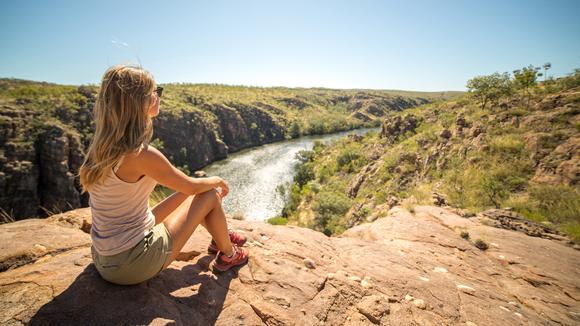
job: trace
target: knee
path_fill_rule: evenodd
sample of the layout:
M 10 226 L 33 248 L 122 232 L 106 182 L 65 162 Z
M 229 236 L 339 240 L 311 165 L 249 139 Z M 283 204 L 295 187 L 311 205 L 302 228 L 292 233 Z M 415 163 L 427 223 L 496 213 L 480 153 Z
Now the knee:
M 211 206 L 214 207 L 220 205 L 221 205 L 221 199 L 218 193 L 215 189 L 214 189 L 207 191 L 202 194 L 200 194 L 204 199 L 204 200 L 208 201 Z

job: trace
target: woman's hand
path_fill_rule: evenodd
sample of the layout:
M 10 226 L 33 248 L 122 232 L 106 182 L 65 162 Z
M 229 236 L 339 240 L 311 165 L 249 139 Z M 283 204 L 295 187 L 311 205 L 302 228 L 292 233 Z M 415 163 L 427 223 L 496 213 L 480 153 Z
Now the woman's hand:
M 218 195 L 219 194 L 221 198 L 223 198 L 228 194 L 229 190 L 229 188 L 225 180 L 219 177 L 212 177 L 215 181 L 215 188 L 220 188 L 221 191 L 218 191 Z

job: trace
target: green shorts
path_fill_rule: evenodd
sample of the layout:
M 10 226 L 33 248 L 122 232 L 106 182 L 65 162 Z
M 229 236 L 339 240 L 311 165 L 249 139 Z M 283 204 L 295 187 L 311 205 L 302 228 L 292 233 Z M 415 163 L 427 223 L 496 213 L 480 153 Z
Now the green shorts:
M 172 250 L 172 240 L 169 232 L 163 223 L 159 223 L 148 231 L 144 238 L 135 246 L 120 253 L 109 256 L 99 255 L 91 245 L 92 258 L 96 268 L 103 279 L 116 284 L 123 285 L 128 285 L 137 284 L 147 280 L 155 276 L 160 273 L 165 263 L 171 254 Z

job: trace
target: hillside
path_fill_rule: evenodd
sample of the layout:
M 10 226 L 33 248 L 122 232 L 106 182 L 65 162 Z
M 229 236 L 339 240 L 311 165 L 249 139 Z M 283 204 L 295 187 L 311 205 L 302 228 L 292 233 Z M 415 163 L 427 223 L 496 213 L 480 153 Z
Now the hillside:
M 340 234 L 352 226 L 382 217 L 394 205 L 401 204 L 409 209 L 418 204 L 450 205 L 462 209 L 462 214 L 469 216 L 490 208 L 505 208 L 522 218 L 558 229 L 580 242 L 580 70 L 571 76 L 550 82 L 531 89 L 529 95 L 518 88 L 512 95 L 501 96 L 485 108 L 477 98 L 467 95 L 456 99 L 387 114 L 383 122 L 381 132 L 342 140 L 330 146 L 318 144 L 313 151 L 301 153 L 302 164 L 292 187 L 289 201 L 282 218 L 272 219 L 273 223 L 288 223 L 310 227 L 328 234 Z
M 161 104 L 161 114 L 154 119 L 154 144 L 177 166 L 189 173 L 241 149 L 309 134 L 320 134 L 380 124 L 379 118 L 391 111 L 398 111 L 422 104 L 455 96 L 457 93 L 428 93 L 393 91 L 272 88 L 196 84 L 166 84 Z M 94 127 L 91 115 L 98 87 L 88 85 L 70 86 L 11 79 L 0 79 L 0 222 L 23 218 L 46 215 L 88 205 L 88 195 L 81 196 L 77 174 L 91 139 Z
M 91 260 L 89 229 L 91 221 L 89 208 L 81 209 L 43 219 L 31 219 L 0 225 L 0 323 L 8 325 L 150 324 L 203 325 L 391 325 L 577 325 L 580 320 L 580 251 L 569 247 L 562 238 L 546 233 L 541 237 L 490 226 L 490 221 L 505 213 L 498 211 L 465 218 L 452 209 L 417 205 L 412 213 L 396 205 L 381 219 L 351 228 L 338 237 L 328 237 L 310 229 L 291 226 L 275 226 L 264 223 L 232 220 L 227 222 L 247 236 L 250 259 L 247 265 L 216 277 L 207 269 L 212 257 L 204 252 L 211 238 L 203 228 L 198 228 L 183 249 L 181 257 L 155 278 L 135 286 L 116 286 L 100 278 Z M 477 247 L 478 239 L 484 239 L 490 246 L 485 252 Z

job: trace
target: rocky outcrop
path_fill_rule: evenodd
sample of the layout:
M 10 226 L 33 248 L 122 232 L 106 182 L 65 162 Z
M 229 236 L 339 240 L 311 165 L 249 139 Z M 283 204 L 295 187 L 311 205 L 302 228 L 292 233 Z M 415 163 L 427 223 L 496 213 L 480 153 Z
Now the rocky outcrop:
M 530 236 L 540 237 L 560 241 L 566 243 L 570 240 L 562 233 L 543 224 L 532 221 L 529 220 L 517 213 L 509 210 L 501 209 L 490 209 L 480 213 L 481 217 L 484 218 L 486 223 L 495 227 L 522 232 Z
M 453 132 L 454 136 L 458 137 L 462 137 L 464 134 L 466 129 L 470 128 L 470 127 L 469 123 L 465 120 L 465 117 L 461 114 L 456 115 L 455 128 Z
M 39 194 L 42 201 L 42 206 L 50 212 L 55 211 L 59 212 L 65 210 L 73 209 L 88 204 L 88 195 L 85 195 L 81 202 L 81 188 L 77 177 L 79 170 L 84 158 L 84 152 L 79 136 L 73 131 L 69 131 L 59 123 L 47 123 L 45 126 L 46 131 L 39 134 L 35 146 L 38 155 L 39 175 Z
M 380 137 L 386 139 L 390 143 L 394 143 L 402 136 L 407 132 L 414 133 L 419 123 L 418 119 L 412 114 L 409 114 L 402 117 L 398 115 L 387 119 L 382 123 Z
M 27 110 L 20 110 L 13 106 L 6 105 L 2 105 L 0 113 L 0 207 L 6 214 L 14 216 L 29 216 L 35 214 L 38 206 L 40 202 L 38 194 L 38 167 L 36 163 L 36 155 L 33 142 L 29 141 L 15 141 L 15 139 L 20 139 L 24 138 L 22 126 L 34 118 L 34 112 Z
M 416 206 L 413 214 L 397 206 L 388 211 L 387 217 L 352 228 L 339 237 L 327 237 L 313 230 L 289 226 L 274 226 L 257 222 L 229 220 L 230 225 L 247 235 L 251 257 L 247 265 L 217 276 L 207 270 L 212 257 L 204 253 L 210 237 L 203 228 L 198 228 L 186 244 L 179 259 L 155 278 L 136 286 L 117 286 L 104 281 L 91 263 L 90 236 L 76 228 L 91 220 L 86 218 L 87 211 L 72 211 L 51 220 L 30 219 L 0 226 L 1 264 L 6 267 L 0 276 L 0 323 L 5 324 L 94 324 L 261 325 L 491 325 L 577 325 L 580 320 L 580 252 L 560 242 L 481 224 L 480 216 L 465 218 L 444 207 Z M 474 245 L 483 240 L 489 248 L 483 252 Z
M 0 207 L 9 215 L 17 217 L 32 216 L 46 212 L 58 212 L 79 207 L 87 204 L 88 198 L 80 196 L 80 185 L 75 177 L 84 157 L 84 153 L 80 138 L 77 133 L 56 120 L 46 121 L 44 125 L 40 126 L 31 135 L 22 135 L 23 128 L 22 124 L 26 125 L 25 119 L 32 118 L 32 114 L 27 116 L 26 111 L 16 113 L 10 118 L 9 131 L 4 133 L 7 137 L 2 139 L 3 144 L 0 159 Z M 14 141 L 15 138 L 24 138 L 24 141 Z M 7 110 L 3 114 L 11 115 L 11 111 Z
M 351 182 L 347 190 L 347 196 L 351 198 L 357 197 L 359 189 L 363 183 L 367 178 L 372 178 L 378 172 L 379 166 L 375 160 L 364 167 Z
M 154 129 L 155 137 L 159 138 L 163 143 L 163 147 L 162 151 L 174 165 L 181 166 L 186 166 L 192 171 L 208 164 L 216 160 L 226 158 L 228 153 L 227 146 L 220 138 L 215 127 L 208 120 L 204 118 L 202 112 L 196 111 L 189 111 L 183 109 L 176 113 L 163 113 L 154 119 Z
M 532 180 L 540 183 L 576 185 L 580 185 L 580 136 L 576 135 L 571 137 L 557 147 L 552 151 L 546 154 L 537 154 L 533 157 L 538 158 L 539 163 L 534 176 Z M 542 149 L 538 149 L 540 153 Z
M 375 118 L 384 116 L 389 111 L 401 111 L 405 109 L 429 103 L 428 99 L 419 97 L 415 98 L 396 96 L 388 96 L 362 92 L 358 92 L 347 101 L 347 111 L 365 113 Z
M 224 140 L 228 145 L 228 149 L 233 152 L 242 148 L 250 142 L 249 128 L 251 127 L 251 123 L 247 125 L 237 110 L 228 106 L 222 105 L 217 105 L 208 107 L 219 119 L 219 126 Z
M 254 107 L 237 104 L 233 104 L 229 106 L 225 105 L 208 106 L 208 109 L 216 115 L 219 119 L 219 129 L 224 141 L 228 146 L 230 153 L 245 148 L 255 146 L 276 141 L 284 140 L 286 132 L 285 126 L 274 119 L 275 115 L 268 113 L 268 111 L 280 114 L 274 107 L 262 104 Z M 285 119 L 281 122 L 287 123 Z
M 352 97 L 347 106 L 347 110 L 352 112 L 350 116 L 366 122 L 378 120 L 385 116 L 388 112 L 395 111 L 400 111 L 428 103 L 430 102 L 426 99 L 422 98 L 406 98 L 399 96 L 383 96 L 374 94 L 362 93 L 358 93 Z

